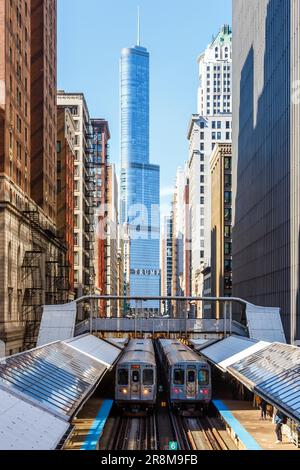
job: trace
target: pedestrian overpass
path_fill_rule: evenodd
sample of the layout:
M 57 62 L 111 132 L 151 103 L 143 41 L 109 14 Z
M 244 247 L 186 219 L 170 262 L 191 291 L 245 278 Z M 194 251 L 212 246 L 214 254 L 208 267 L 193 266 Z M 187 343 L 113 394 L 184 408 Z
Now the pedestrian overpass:
M 257 340 L 286 343 L 286 340 L 281 320 L 279 308 L 256 306 L 242 299 L 231 297 L 222 297 L 218 298 L 208 297 L 136 297 L 88 295 L 67 304 L 44 306 L 42 320 L 38 340 L 38 345 L 46 344 L 54 341 L 67 339 L 87 333 L 93 333 L 108 336 L 152 337 L 161 336 L 186 338 L 209 337 L 219 339 L 232 335 L 242 336 Z M 113 301 L 127 302 L 135 301 L 140 303 L 140 315 L 129 318 L 120 317 L 99 318 L 99 305 Z M 145 318 L 144 309 L 147 301 L 154 301 L 176 303 L 178 307 L 176 317 L 170 318 L 163 316 L 152 318 Z M 191 318 L 192 306 L 200 303 L 219 304 L 220 318 Z M 80 313 L 83 304 L 90 306 L 88 318 L 80 319 Z

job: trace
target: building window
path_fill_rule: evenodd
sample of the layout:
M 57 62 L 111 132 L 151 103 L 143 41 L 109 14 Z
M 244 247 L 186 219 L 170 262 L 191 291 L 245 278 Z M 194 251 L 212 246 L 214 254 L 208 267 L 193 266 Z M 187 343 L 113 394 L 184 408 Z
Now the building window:
M 224 229 L 225 238 L 231 238 L 232 234 L 232 227 L 228 225 L 226 225 Z
M 225 212 L 224 217 L 226 222 L 231 222 L 232 218 L 232 209 L 230 208 L 225 208 Z
M 232 270 L 232 260 L 225 260 L 224 267 L 225 272 L 231 272 Z
M 230 191 L 225 191 L 224 196 L 224 200 L 225 204 L 231 204 L 232 202 L 232 192 Z
M 75 246 L 79 246 L 79 237 L 78 233 L 75 233 L 74 236 L 74 244 Z
M 12 318 L 13 308 L 13 288 L 9 288 L 8 291 L 8 314 L 9 318 Z
M 225 157 L 224 161 L 225 169 L 226 170 L 230 170 L 232 169 L 231 164 L 231 158 L 229 157 Z
M 61 153 L 61 141 L 57 141 L 57 153 Z
M 225 174 L 225 187 L 228 188 L 230 187 L 231 189 L 232 183 L 232 175 L 228 174 Z
M 226 256 L 228 256 L 232 254 L 232 243 L 228 242 L 225 242 L 224 248 L 224 252 Z

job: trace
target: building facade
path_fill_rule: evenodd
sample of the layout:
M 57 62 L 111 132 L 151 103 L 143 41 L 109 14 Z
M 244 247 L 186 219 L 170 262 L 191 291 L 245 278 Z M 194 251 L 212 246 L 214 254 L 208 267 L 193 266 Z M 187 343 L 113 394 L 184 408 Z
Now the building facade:
M 56 105 L 57 73 L 57 30 L 57 13 L 56 0 L 30 0 L 31 10 L 31 79 L 29 85 L 31 89 L 31 195 L 34 200 L 52 220 L 56 220 L 56 140 L 57 128 Z
M 130 290 L 131 296 L 158 296 L 160 292 L 160 218 L 159 214 L 160 200 L 159 190 L 160 182 L 159 166 L 150 164 L 149 151 L 149 54 L 145 48 L 138 45 L 133 47 L 122 50 L 121 59 L 121 222 L 128 225 L 128 231 L 130 242 Z M 159 312 L 159 302 L 148 302 L 144 305 L 145 311 L 154 314 Z M 132 314 L 140 307 L 132 300 L 131 305 Z
M 118 263 L 119 249 L 118 240 L 119 236 L 118 229 L 119 229 L 118 222 L 118 184 L 114 164 L 110 164 L 108 168 L 108 215 L 107 226 L 106 249 L 106 264 L 107 268 L 106 281 L 107 295 L 118 296 Z M 107 317 L 118 317 L 118 301 L 109 301 L 107 304 Z
M 210 158 L 216 144 L 225 141 L 231 144 L 232 136 L 232 104 L 231 97 L 232 55 L 232 35 L 231 28 L 227 25 L 223 25 L 218 34 L 198 58 L 199 70 L 198 113 L 193 115 L 190 121 L 188 132 L 189 148 L 189 157 L 188 161 L 189 195 L 191 210 L 191 244 L 192 248 L 191 259 L 192 283 L 192 295 L 203 295 L 203 280 L 202 271 L 206 266 L 210 266 L 211 258 L 211 213 Z
M 75 298 L 77 298 L 94 292 L 95 284 L 94 258 L 95 224 L 94 215 L 95 183 L 93 169 L 93 152 L 92 137 L 89 113 L 85 98 L 82 93 L 67 93 L 63 91 L 58 91 L 57 102 L 60 107 L 68 108 L 75 124 L 75 136 L 74 149 L 75 153 L 74 182 L 74 281 Z M 88 306 L 84 306 L 84 308 L 79 313 L 82 317 L 88 309 Z
M 164 223 L 162 232 L 161 249 L 161 295 L 164 297 L 168 297 L 172 296 L 172 291 L 173 259 L 172 253 L 173 251 L 173 219 L 172 214 L 169 216 L 164 218 Z M 171 301 L 165 301 L 163 308 L 163 313 L 171 315 Z
M 211 258 L 211 293 L 212 297 L 230 297 L 232 294 L 232 145 L 219 143 L 215 148 L 212 154 L 210 163 L 211 179 Z M 217 319 L 221 317 L 220 305 L 218 304 L 212 307 Z
M 69 293 L 68 297 L 70 301 L 74 299 L 74 227 L 74 211 L 75 207 L 74 198 L 74 191 L 75 147 L 75 124 L 71 113 L 68 108 L 58 106 L 57 111 L 57 203 L 57 229 L 60 236 L 66 246 L 67 251 L 66 260 L 69 273 L 68 289 Z
M 299 301 L 299 242 L 300 224 L 299 220 L 300 176 L 299 161 L 300 143 L 299 139 L 300 117 L 298 86 L 300 71 L 299 61 L 300 9 L 298 0 L 256 0 L 249 2 L 233 0 L 234 60 L 235 65 L 233 77 L 234 103 L 233 156 L 234 223 L 233 230 L 233 295 L 242 297 L 256 304 L 280 307 L 286 335 L 292 343 L 300 340 Z
M 65 254 L 67 249 L 58 237 L 55 218 L 56 212 L 56 107 L 52 108 L 52 102 L 56 95 L 56 2 L 48 1 L 2 0 L 0 4 L 0 236 L 1 240 L 0 299 L 0 338 L 5 342 L 7 355 L 35 346 L 42 313 L 42 306 L 46 303 L 63 303 L 68 300 L 65 285 L 67 277 Z M 47 136 L 47 149 L 39 155 L 42 169 L 45 169 L 45 158 L 51 159 L 46 173 L 41 172 L 41 198 L 32 198 L 38 171 L 35 164 L 37 144 L 35 139 L 38 135 Z M 41 20 L 37 21 L 37 11 L 46 13 L 51 5 L 51 13 Z M 47 50 L 39 42 L 41 38 L 49 41 Z M 45 89 L 46 75 L 51 73 Z M 36 95 L 36 87 L 42 94 Z M 50 115 L 44 111 L 48 106 Z M 39 69 L 45 63 L 45 70 Z
M 96 229 L 94 244 L 95 263 L 95 282 L 96 292 L 100 295 L 107 295 L 109 290 L 107 285 L 108 273 L 107 253 L 108 249 L 107 244 L 108 236 L 107 219 L 109 210 L 108 189 L 109 187 L 108 182 L 109 146 L 110 134 L 108 122 L 103 119 L 91 119 L 91 125 L 93 140 L 93 152 L 91 164 L 91 169 L 94 179 L 95 189 L 93 205 L 95 209 Z M 99 316 L 106 316 L 108 305 L 104 302 L 99 302 Z

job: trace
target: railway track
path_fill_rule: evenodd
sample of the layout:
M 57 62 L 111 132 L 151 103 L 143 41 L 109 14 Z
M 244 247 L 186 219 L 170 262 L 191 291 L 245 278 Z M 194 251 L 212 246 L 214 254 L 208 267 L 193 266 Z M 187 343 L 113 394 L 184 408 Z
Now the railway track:
M 227 434 L 222 423 L 218 418 L 204 417 L 200 418 L 183 418 L 182 422 L 182 426 L 189 442 L 190 449 L 195 450 L 207 450 L 220 451 L 237 450 L 235 445 Z
M 116 427 L 117 431 L 111 442 L 114 442 L 112 448 L 114 450 L 157 450 L 157 432 L 156 419 L 155 414 L 144 417 L 123 417 L 116 420 Z

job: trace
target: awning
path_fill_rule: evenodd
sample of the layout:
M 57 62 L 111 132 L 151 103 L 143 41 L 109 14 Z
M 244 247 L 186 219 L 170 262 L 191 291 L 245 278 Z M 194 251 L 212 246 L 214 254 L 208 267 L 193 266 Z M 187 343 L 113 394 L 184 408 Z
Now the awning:
M 266 348 L 242 360 L 231 365 L 228 369 L 229 372 L 248 387 L 263 397 L 269 402 L 283 411 L 293 419 L 300 421 L 300 349 L 293 346 L 277 343 L 273 343 Z
M 87 335 L 72 340 L 56 342 L 0 360 L 0 449 L 55 449 L 58 444 L 70 426 L 71 420 L 92 394 L 106 372 L 114 363 L 122 352 L 119 348 L 105 342 L 91 335 Z
M 204 357 L 214 364 L 223 371 L 226 371 L 228 366 L 238 361 L 239 360 L 252 354 L 256 351 L 266 348 L 270 343 L 265 342 L 261 341 L 257 341 L 246 338 L 235 336 L 231 336 L 210 346 L 202 350 L 201 353 Z

